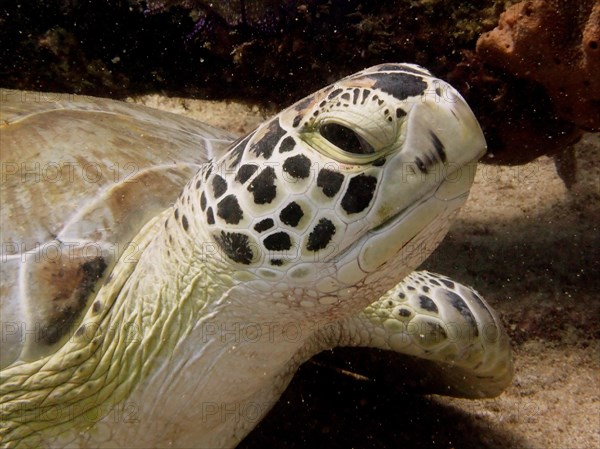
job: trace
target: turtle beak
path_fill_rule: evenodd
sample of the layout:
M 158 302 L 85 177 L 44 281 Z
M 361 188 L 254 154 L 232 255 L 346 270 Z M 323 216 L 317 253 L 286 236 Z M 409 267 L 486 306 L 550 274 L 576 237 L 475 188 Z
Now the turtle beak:
M 444 83 L 447 88 L 443 95 L 424 95 L 414 103 L 408 114 L 404 127 L 405 138 L 398 157 L 390 160 L 388 164 L 386 175 L 395 178 L 398 182 L 384 184 L 373 209 L 384 212 L 378 217 L 382 222 L 404 210 L 409 208 L 432 192 L 439 199 L 447 201 L 467 195 L 474 180 L 477 162 L 486 152 L 486 142 L 480 127 L 472 111 L 460 95 L 450 86 Z M 398 183 L 402 184 L 401 195 L 398 194 Z
M 404 147 L 414 151 L 415 158 L 425 162 L 433 160 L 437 163 L 445 164 L 447 174 L 468 164 L 477 161 L 485 154 L 487 146 L 481 128 L 472 111 L 465 101 L 456 90 L 446 83 L 442 83 L 442 95 L 430 96 L 424 96 L 422 101 L 414 105 L 408 117 L 407 130 L 407 138 Z

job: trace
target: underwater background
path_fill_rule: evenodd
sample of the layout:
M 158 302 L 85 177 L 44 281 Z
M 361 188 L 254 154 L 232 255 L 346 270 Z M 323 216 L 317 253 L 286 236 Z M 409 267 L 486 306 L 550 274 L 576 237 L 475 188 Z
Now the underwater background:
M 497 399 L 471 401 L 415 394 L 419 374 L 370 350 L 342 349 L 322 354 L 305 364 L 273 410 L 239 447 L 315 447 L 550 448 L 600 448 L 600 148 L 600 2 L 592 0 L 472 1 L 433 0 L 355 1 L 150 1 L 32 0 L 0 5 L 0 87 L 80 94 L 125 99 L 191 116 L 242 134 L 282 107 L 331 82 L 370 65 L 386 62 L 416 62 L 454 85 L 468 101 L 482 125 L 490 150 L 481 165 L 469 201 L 445 240 L 424 266 L 477 288 L 500 315 L 514 345 L 516 374 L 513 385 Z

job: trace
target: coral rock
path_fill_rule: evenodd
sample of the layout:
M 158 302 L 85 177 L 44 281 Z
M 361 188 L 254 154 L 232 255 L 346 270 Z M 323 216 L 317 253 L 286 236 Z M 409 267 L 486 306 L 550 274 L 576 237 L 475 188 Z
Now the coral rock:
M 500 17 L 498 27 L 482 35 L 477 42 L 477 54 L 488 64 L 502 69 L 518 77 L 533 80 L 543 85 L 551 98 L 557 115 L 584 129 L 595 131 L 600 129 L 600 46 L 600 1 L 596 0 L 526 0 L 507 9 Z

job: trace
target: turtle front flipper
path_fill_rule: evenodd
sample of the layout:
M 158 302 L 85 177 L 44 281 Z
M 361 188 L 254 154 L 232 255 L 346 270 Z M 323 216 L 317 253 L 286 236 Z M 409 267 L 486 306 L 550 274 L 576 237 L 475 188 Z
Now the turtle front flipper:
M 411 375 L 419 372 L 417 382 L 423 391 L 459 397 L 473 398 L 492 397 L 499 395 L 511 382 L 513 371 L 510 343 L 497 315 L 474 289 L 460 284 L 444 276 L 424 271 L 418 271 L 411 274 L 358 315 L 341 321 L 335 326 L 324 331 L 331 346 L 347 346 L 372 347 L 410 356 L 399 361 L 403 364 L 409 362 Z M 394 378 L 394 363 L 385 367 L 385 379 Z M 378 370 L 370 364 L 367 375 L 377 377 Z

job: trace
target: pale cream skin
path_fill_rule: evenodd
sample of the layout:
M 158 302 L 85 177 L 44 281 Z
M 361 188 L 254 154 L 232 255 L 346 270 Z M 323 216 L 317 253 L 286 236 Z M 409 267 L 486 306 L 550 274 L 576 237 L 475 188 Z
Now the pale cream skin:
M 273 120 L 258 130 L 246 145 L 240 164 L 257 163 L 262 171 L 270 163 L 276 178 L 277 195 L 270 202 L 258 203 L 249 182 L 236 182 L 236 171 L 201 171 L 190 180 L 174 205 L 148 222 L 134 239 L 135 249 L 121 257 L 82 321 L 95 332 L 77 333 L 56 352 L 30 364 L 10 367 L 2 373 L 9 386 L 22 372 L 50 383 L 53 389 L 50 398 L 57 410 L 75 410 L 73 419 L 56 419 L 56 424 L 30 436 L 29 444 L 67 447 L 233 447 L 261 420 L 283 391 L 300 363 L 320 351 L 337 345 L 372 346 L 420 356 L 455 364 L 460 372 L 489 374 L 491 387 L 467 393 L 472 396 L 498 394 L 510 377 L 510 357 L 505 338 L 464 337 L 436 342 L 412 335 L 401 318 L 388 316 L 393 307 L 407 307 L 414 322 L 445 324 L 449 316 L 446 288 L 431 282 L 438 311 L 418 304 L 411 281 L 398 285 L 441 241 L 459 207 L 465 202 L 474 174 L 474 165 L 485 150 L 485 140 L 470 109 L 453 89 L 415 66 L 387 66 L 389 70 L 373 68 L 344 79 L 285 110 L 276 118 L 279 146 L 285 136 L 294 136 L 294 153 L 275 151 L 268 159 L 251 148 L 274 132 Z M 319 168 L 331 163 L 348 180 L 363 174 L 376 180 L 376 188 L 363 204 L 349 206 L 344 194 L 350 183 L 346 180 L 337 195 L 325 198 L 314 177 L 302 177 L 287 164 L 294 154 L 306 155 Z M 281 261 L 264 247 L 267 241 L 254 227 L 267 216 L 277 217 L 289 201 L 298 200 L 305 213 L 297 226 L 274 227 L 290 235 L 297 251 Z M 501 333 L 496 317 L 463 286 L 451 289 L 462 299 L 455 302 L 454 323 L 474 327 L 490 324 Z M 319 133 L 320 121 L 342 123 L 368 142 L 375 153 L 358 155 L 342 151 Z M 379 89 L 372 75 L 382 76 L 397 71 L 424 80 L 430 91 L 400 99 Z M 235 214 L 218 208 L 223 196 L 234 192 L 241 210 Z M 22 387 L 31 410 L 49 401 Z M 338 88 L 356 95 L 346 107 L 331 96 Z M 315 223 L 326 217 L 335 227 L 335 232 L 316 232 Z M 368 89 L 381 100 L 361 105 L 362 89 Z M 227 193 L 217 193 L 214 186 L 217 174 L 227 183 Z M 236 245 L 223 247 L 220 231 L 236 238 Z M 444 145 L 436 159 L 432 131 Z M 214 162 L 225 165 L 235 157 L 233 151 Z M 412 303 L 404 305 L 397 295 L 402 290 Z M 324 247 L 317 251 L 307 249 L 315 240 Z M 411 340 L 408 344 L 398 344 L 400 333 Z M 215 214 L 214 224 L 207 219 L 209 207 Z M 36 414 L 27 411 L 24 418 L 33 422 Z M 240 245 L 240 236 L 247 236 L 248 245 Z M 415 160 L 428 162 L 423 168 Z

